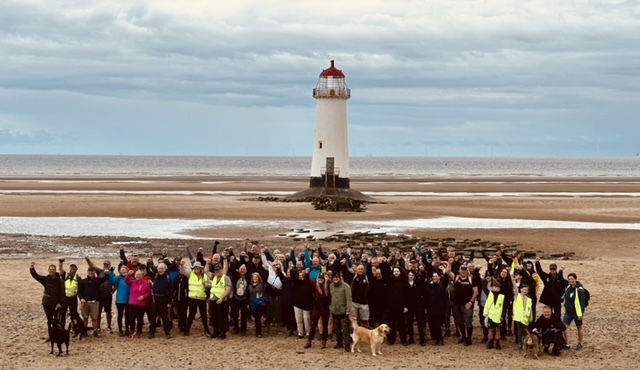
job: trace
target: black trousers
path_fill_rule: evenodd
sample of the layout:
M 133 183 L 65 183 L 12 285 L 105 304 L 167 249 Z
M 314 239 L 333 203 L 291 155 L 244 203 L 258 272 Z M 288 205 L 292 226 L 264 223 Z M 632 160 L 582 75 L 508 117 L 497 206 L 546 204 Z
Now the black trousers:
M 252 316 L 254 317 L 255 327 L 255 332 L 256 336 L 258 336 L 262 334 L 262 318 L 265 314 L 266 312 L 266 306 L 261 305 L 254 308 L 252 308 Z
M 79 297 L 76 296 L 72 297 L 65 297 L 65 303 L 62 309 L 62 311 L 61 315 L 64 321 L 63 326 L 66 324 L 67 310 L 69 313 L 71 318 L 73 319 L 77 319 L 79 318 L 78 309 L 78 298 Z
M 398 332 L 402 344 L 406 342 L 406 328 L 404 318 L 403 307 L 395 307 L 389 309 L 389 320 L 390 332 L 388 338 L 389 345 L 395 343 Z
M 147 308 L 145 307 L 130 305 L 129 309 L 130 317 L 130 332 L 140 334 L 142 333 L 144 315 Z
M 180 331 L 184 331 L 187 325 L 187 319 L 189 303 L 189 299 L 185 298 L 177 302 L 178 322 L 178 326 Z
M 129 305 L 125 303 L 116 303 L 117 313 L 117 323 L 119 332 L 123 332 L 123 328 L 128 333 L 130 329 L 130 320 Z M 123 318 L 124 320 L 124 327 L 123 326 Z
M 385 307 L 377 304 L 370 304 L 369 307 L 370 310 L 369 327 L 374 328 L 387 321 L 387 316 Z
M 190 332 L 191 327 L 196 315 L 196 309 L 200 313 L 203 326 L 205 333 L 209 333 L 208 325 L 207 320 L 207 309 L 206 300 L 202 299 L 195 299 L 189 298 L 189 308 L 187 324 L 185 330 L 186 334 Z
M 56 327 L 54 326 L 64 324 L 60 319 L 60 311 L 56 309 L 56 305 L 43 305 L 43 307 L 47 321 L 47 324 L 49 328 Z
M 242 300 L 238 300 L 234 299 L 231 302 L 231 316 L 234 328 L 237 331 L 246 332 L 247 322 L 249 314 L 249 299 Z
M 417 322 L 419 339 L 421 343 L 425 341 L 425 324 L 426 318 L 423 309 L 410 309 L 408 313 L 405 315 L 406 321 L 406 329 L 410 343 L 414 341 L 414 322 Z
M 228 319 L 229 307 L 229 302 L 226 300 L 221 301 L 219 300 L 210 300 L 210 306 L 212 306 L 213 320 L 213 333 L 214 337 L 226 335 L 228 329 L 229 317 Z
M 445 318 L 446 313 L 442 311 L 428 311 L 427 316 L 431 338 L 434 340 L 443 340 L 442 328 Z
M 155 334 L 157 324 L 156 320 L 158 317 L 161 319 L 163 327 L 165 334 L 169 334 L 171 329 L 171 322 L 169 319 L 169 308 L 167 307 L 167 303 L 152 303 L 151 306 L 150 329 L 150 334 Z

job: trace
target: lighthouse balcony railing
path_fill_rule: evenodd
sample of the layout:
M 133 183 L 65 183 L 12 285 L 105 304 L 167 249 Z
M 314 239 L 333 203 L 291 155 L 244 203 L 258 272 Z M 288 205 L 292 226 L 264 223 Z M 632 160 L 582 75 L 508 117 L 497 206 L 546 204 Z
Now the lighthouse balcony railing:
M 350 98 L 350 89 L 346 88 L 313 88 L 313 94 L 314 98 L 323 97 L 331 98 L 336 97 L 343 97 Z

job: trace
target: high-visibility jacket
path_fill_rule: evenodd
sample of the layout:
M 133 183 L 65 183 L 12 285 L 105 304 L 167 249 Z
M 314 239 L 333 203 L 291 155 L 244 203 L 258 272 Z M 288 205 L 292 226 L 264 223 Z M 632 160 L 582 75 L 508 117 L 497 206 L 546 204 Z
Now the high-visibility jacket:
M 490 292 L 488 297 L 483 311 L 483 315 L 489 318 L 492 322 L 496 324 L 500 324 L 502 320 L 503 307 L 504 301 L 504 295 L 502 294 L 495 295 L 494 292 Z
M 200 278 L 195 272 L 192 272 L 189 279 L 189 290 L 188 297 L 192 299 L 196 299 L 205 300 L 206 296 L 205 285 L 209 277 L 205 274 L 202 274 Z
M 74 275 L 73 277 L 68 277 L 65 281 L 65 296 L 68 297 L 76 297 L 78 293 L 79 285 L 79 279 L 78 275 Z
M 223 274 L 221 277 L 215 276 L 212 278 L 211 285 L 211 297 L 213 300 L 213 297 L 219 298 L 223 297 L 224 294 L 226 290 L 226 275 Z
M 513 321 L 523 323 L 521 324 L 528 325 L 531 319 L 532 307 L 532 299 L 527 296 L 526 303 L 526 307 L 523 300 L 525 300 L 522 294 L 518 294 L 515 299 L 513 303 Z

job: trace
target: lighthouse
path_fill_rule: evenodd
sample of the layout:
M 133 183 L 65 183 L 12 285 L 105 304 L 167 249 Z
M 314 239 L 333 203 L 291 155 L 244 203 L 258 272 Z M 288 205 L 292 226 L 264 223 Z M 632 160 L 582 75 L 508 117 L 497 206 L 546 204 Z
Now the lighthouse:
M 350 188 L 347 106 L 347 101 L 351 96 L 351 92 L 346 83 L 346 78 L 343 72 L 335 67 L 335 62 L 331 59 L 329 68 L 322 70 L 317 83 L 313 91 L 313 98 L 317 101 L 316 114 L 315 139 L 314 137 L 309 189 L 303 190 L 286 198 L 291 199 L 304 199 L 310 197 L 326 195 L 368 201 L 374 201 L 372 198 Z

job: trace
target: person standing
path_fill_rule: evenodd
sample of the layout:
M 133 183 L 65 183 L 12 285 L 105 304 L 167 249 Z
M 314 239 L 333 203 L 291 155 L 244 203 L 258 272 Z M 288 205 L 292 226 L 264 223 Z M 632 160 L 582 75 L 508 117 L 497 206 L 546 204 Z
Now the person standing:
M 333 274 L 333 284 L 330 285 L 330 297 L 331 295 L 330 311 L 333 317 L 334 331 L 336 334 L 336 344 L 334 348 L 338 349 L 343 347 L 345 351 L 350 352 L 350 328 L 351 324 L 349 321 L 348 315 L 352 310 L 352 306 L 351 289 L 349 285 L 343 282 L 340 274 Z
M 249 291 L 251 306 L 251 313 L 254 318 L 255 326 L 255 334 L 257 338 L 262 338 L 262 317 L 265 315 L 267 306 L 267 298 L 265 294 L 265 285 L 259 272 L 254 272 L 251 276 L 251 283 L 249 286 Z
M 483 315 L 485 318 L 485 324 L 488 328 L 488 338 L 487 349 L 491 349 L 494 348 L 494 339 L 495 341 L 495 348 L 501 350 L 500 337 L 498 337 L 498 332 L 502 322 L 505 310 L 505 296 L 501 292 L 501 286 L 500 282 L 496 280 L 492 284 L 491 288 L 483 309 Z
M 63 327 L 66 321 L 67 311 L 68 309 L 71 320 L 75 320 L 79 319 L 78 308 L 78 290 L 81 279 L 77 272 L 77 265 L 70 263 L 68 272 L 64 270 L 64 258 L 61 259 L 59 259 L 59 268 L 62 280 L 64 281 L 65 291 L 65 302 L 61 313 L 62 321 Z
M 238 269 L 238 275 L 233 286 L 233 292 L 231 302 L 231 317 L 233 325 L 233 333 L 236 334 L 246 335 L 246 331 L 249 312 L 249 285 L 250 283 L 247 278 L 247 268 L 243 263 Z
M 99 276 L 100 279 L 104 279 L 100 286 L 99 305 L 98 307 L 99 313 L 98 321 L 100 324 L 102 312 L 104 312 L 107 320 L 107 332 L 111 334 L 112 332 L 112 310 L 114 286 L 111 283 L 109 276 L 109 272 L 112 268 L 110 260 L 105 260 L 103 263 L 103 270 L 98 269 L 90 259 L 89 257 L 84 257 L 90 267 L 94 267 L 96 270 L 96 274 L 100 270 Z M 98 331 L 100 331 L 99 327 Z
M 151 298 L 152 292 L 150 283 L 144 279 L 144 273 L 140 270 L 134 271 L 130 270 L 126 281 L 130 288 L 129 304 L 131 317 L 130 320 L 130 338 L 141 338 L 142 336 L 143 321 L 144 315 L 147 310 L 149 302 Z
M 408 345 L 406 337 L 406 325 L 405 316 L 408 312 L 408 299 L 409 284 L 407 281 L 402 275 L 400 268 L 394 266 L 392 273 L 392 277 L 389 285 L 388 306 L 388 314 L 390 331 L 388 337 L 389 346 L 395 343 L 397 335 L 399 334 L 400 340 L 403 345 Z
M 99 303 L 101 284 L 109 277 L 109 270 L 106 270 L 102 277 L 98 277 L 96 269 L 90 266 L 87 271 L 87 277 L 81 280 L 79 287 L 78 296 L 80 299 L 82 315 L 84 320 L 85 326 L 88 326 L 88 319 L 91 318 L 94 337 L 99 337 L 98 330 L 100 328 Z
M 449 300 L 447 292 L 448 286 L 448 275 L 441 276 L 439 272 L 433 271 L 431 281 L 425 286 L 425 290 L 427 314 L 427 318 L 429 325 L 430 334 L 434 345 L 444 345 L 442 327 L 444 323 L 446 312 L 449 307 Z
M 353 313 L 360 326 L 368 326 L 370 317 L 369 300 L 369 289 L 370 289 L 368 277 L 367 277 L 364 264 L 361 264 L 356 267 L 356 273 L 351 284 L 352 299 L 353 305 Z
M 152 295 L 150 325 L 149 334 L 149 338 L 154 338 L 157 324 L 156 319 L 160 317 L 166 337 L 167 339 L 171 337 L 170 333 L 172 324 L 169 318 L 169 312 L 173 303 L 173 285 L 167 271 L 167 267 L 165 263 L 160 263 L 157 268 L 157 273 L 153 277 Z
M 528 329 L 529 323 L 533 321 L 533 300 L 530 295 L 529 285 L 522 285 L 519 292 L 514 299 L 513 308 L 513 320 L 516 326 L 516 330 L 517 336 L 516 341 L 520 350 L 522 350 L 524 346 L 524 340 L 528 334 Z
M 328 276 L 326 275 L 319 275 L 315 283 L 311 282 L 314 286 L 314 292 L 312 316 L 312 321 L 308 339 L 304 347 L 305 348 L 310 348 L 314 339 L 315 333 L 319 323 L 321 321 L 323 326 L 321 336 L 322 349 L 326 348 L 326 344 L 328 332 L 329 318 L 330 295 L 329 290 Z
M 113 270 L 110 270 L 109 279 L 113 286 L 116 287 L 116 298 L 117 318 L 117 322 L 119 334 L 120 337 L 129 336 L 130 323 L 129 300 L 130 290 L 126 281 L 129 271 L 126 265 L 122 264 L 119 270 L 119 275 L 116 275 Z M 124 321 L 124 328 L 123 325 L 123 319 Z
M 191 327 L 196 315 L 196 312 L 199 311 L 205 334 L 210 338 L 211 334 L 208 328 L 206 298 L 207 300 L 206 287 L 209 281 L 207 274 L 204 273 L 202 265 L 199 261 L 194 262 L 193 269 L 187 268 L 182 260 L 181 265 L 181 274 L 189 278 L 189 291 L 188 295 L 189 299 L 189 304 L 187 324 L 183 333 L 185 336 L 189 336 Z
M 569 283 L 562 277 L 562 267 L 559 271 L 555 263 L 550 264 L 549 269 L 549 273 L 544 272 L 541 266 L 539 256 L 535 262 L 536 271 L 544 283 L 544 287 L 540 298 L 540 302 L 551 307 L 554 315 L 560 319 L 561 317 L 561 311 L 562 301 L 566 287 Z
M 47 322 L 48 328 L 54 327 L 60 323 L 59 315 L 65 301 L 65 290 L 64 283 L 56 269 L 56 265 L 49 265 L 48 270 L 48 275 L 44 276 L 37 274 L 35 267 L 35 262 L 31 262 L 30 269 L 30 275 L 44 287 L 44 293 L 42 299 L 42 304 Z
M 425 310 L 424 297 L 424 288 L 418 279 L 416 279 L 416 270 L 408 270 L 407 275 L 408 286 L 407 293 L 407 305 L 408 311 L 405 315 L 406 321 L 406 329 L 408 336 L 408 344 L 414 344 L 414 319 L 417 324 L 418 328 L 419 342 L 421 346 L 426 346 L 425 327 L 425 319 L 426 321 L 424 310 Z
M 460 331 L 461 337 L 458 342 L 468 346 L 472 344 L 473 324 L 472 325 L 474 304 L 478 295 L 478 289 L 473 283 L 472 278 L 469 274 L 467 265 L 460 265 L 459 273 L 454 279 L 454 283 L 455 289 L 453 301 L 454 305 L 454 317 L 457 322 L 457 325 Z
M 228 299 L 232 291 L 233 285 L 230 278 L 225 273 L 223 267 L 218 264 L 214 265 L 214 275 L 211 279 L 210 304 L 213 306 L 212 312 L 213 316 L 213 333 L 212 338 L 226 339 L 226 335 L 228 327 L 229 319 L 228 315 L 229 311 L 229 301 Z
M 563 324 L 568 328 L 572 322 L 575 322 L 578 333 L 578 344 L 575 349 L 579 351 L 583 349 L 584 330 L 583 329 L 583 317 L 587 304 L 585 289 L 577 279 L 577 275 L 571 272 L 568 276 L 569 285 L 564 295 L 565 314 L 563 320 Z M 569 338 L 568 331 L 565 331 L 566 342 L 569 344 Z

